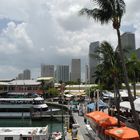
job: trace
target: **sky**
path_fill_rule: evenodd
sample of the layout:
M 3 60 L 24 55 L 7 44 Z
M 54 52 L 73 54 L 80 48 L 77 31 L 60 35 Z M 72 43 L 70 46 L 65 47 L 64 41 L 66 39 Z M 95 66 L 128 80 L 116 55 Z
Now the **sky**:
M 116 31 L 112 28 L 112 24 L 110 23 L 106 25 L 101 25 L 93 20 L 85 16 L 79 16 L 78 12 L 81 8 L 86 7 L 90 8 L 94 6 L 91 0 L 81 0 L 77 1 L 73 0 L 0 0 L 0 79 L 7 79 L 14 78 L 25 69 L 30 69 L 32 74 L 32 78 L 40 77 L 40 70 L 41 64 L 66 65 L 71 65 L 71 59 L 80 58 L 82 63 L 82 75 L 84 75 L 84 70 L 85 66 L 88 62 L 88 56 L 89 46 L 90 42 L 101 41 L 107 41 L 111 43 L 114 48 L 117 46 L 117 36 Z M 140 7 L 139 9 L 140 1 L 138 0 L 125 0 L 126 6 L 126 12 L 122 19 L 121 33 L 127 32 L 131 32 L 135 33 L 136 48 L 140 48 Z

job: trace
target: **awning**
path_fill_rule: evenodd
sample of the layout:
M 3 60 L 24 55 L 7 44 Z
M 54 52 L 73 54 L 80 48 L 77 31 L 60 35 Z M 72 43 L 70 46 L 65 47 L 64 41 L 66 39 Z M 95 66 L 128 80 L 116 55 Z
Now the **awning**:
M 88 108 L 92 110 L 95 110 L 95 104 L 93 103 L 89 104 L 88 103 L 87 108 Z
M 127 109 L 131 109 L 130 102 L 128 101 L 123 101 L 125 102 L 120 102 L 120 107 L 126 108 Z
M 105 130 L 105 134 L 113 137 L 118 139 L 119 140 L 132 140 L 130 139 L 140 140 L 139 136 L 137 131 L 128 127 L 119 127 L 121 128 L 117 128 Z
M 92 103 L 87 105 L 88 108 L 94 110 L 95 110 L 96 104 L 98 104 L 99 108 L 107 108 L 109 106 L 101 100 L 100 100 L 96 103 Z
M 65 97 L 70 98 L 74 96 L 70 94 L 64 94 Z
M 131 109 L 131 106 L 129 101 L 123 101 L 125 102 L 120 102 L 120 107 L 128 109 Z M 139 98 L 135 100 L 134 99 L 135 110 L 138 112 L 140 112 L 140 98 Z
M 83 90 L 65 90 L 64 93 L 69 93 L 74 96 L 84 96 L 85 95 L 85 91 Z

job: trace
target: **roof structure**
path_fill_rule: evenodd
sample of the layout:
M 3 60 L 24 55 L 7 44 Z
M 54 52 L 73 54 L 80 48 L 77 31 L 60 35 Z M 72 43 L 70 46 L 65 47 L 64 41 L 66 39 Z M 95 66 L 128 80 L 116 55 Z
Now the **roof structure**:
M 71 95 L 76 96 L 80 96 L 85 95 L 85 91 L 83 90 L 65 90 L 64 93 L 69 93 Z
M 1 127 L 0 128 L 0 133 L 1 137 L 2 135 L 6 136 L 11 135 L 9 136 L 14 135 L 16 135 L 14 136 L 19 135 L 17 136 L 22 135 L 30 136 L 35 135 L 46 135 L 48 132 L 48 127 L 47 126 L 45 127 L 3 127 L 5 128 Z
M 53 81 L 54 79 L 54 77 L 40 77 L 36 79 L 38 80 L 36 81 L 43 81 L 41 80 L 46 81 Z
M 40 82 L 38 82 L 35 80 L 15 80 L 8 83 L 10 85 L 40 85 Z
M 5 86 L 10 84 L 7 82 L 0 82 L 0 85 L 4 86 L 5 84 Z

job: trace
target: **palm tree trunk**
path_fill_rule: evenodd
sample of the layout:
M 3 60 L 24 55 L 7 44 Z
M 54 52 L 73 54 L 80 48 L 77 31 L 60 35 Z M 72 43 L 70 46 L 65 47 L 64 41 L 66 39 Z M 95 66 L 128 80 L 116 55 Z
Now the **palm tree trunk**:
M 116 95 L 116 103 L 117 115 L 118 123 L 118 127 L 122 126 L 120 124 L 120 95 L 118 85 L 118 81 L 116 77 L 115 79 L 115 83 L 114 87 Z
M 134 94 L 134 99 L 136 99 L 136 82 L 134 80 L 133 84 Z
M 134 104 L 133 99 L 133 97 L 131 93 L 129 84 L 128 80 L 128 76 L 124 60 L 124 56 L 121 44 L 120 31 L 119 29 L 115 29 L 117 30 L 118 41 L 118 45 L 119 49 L 120 59 L 121 61 L 124 74 L 124 79 L 127 91 L 128 91 L 128 94 L 131 107 L 133 118 L 134 116 L 134 122 L 137 130 L 139 134 L 140 137 L 140 129 L 139 125 L 138 116 L 136 113 Z
M 134 95 L 134 99 L 136 99 L 136 76 L 134 71 L 134 78 L 133 85 Z

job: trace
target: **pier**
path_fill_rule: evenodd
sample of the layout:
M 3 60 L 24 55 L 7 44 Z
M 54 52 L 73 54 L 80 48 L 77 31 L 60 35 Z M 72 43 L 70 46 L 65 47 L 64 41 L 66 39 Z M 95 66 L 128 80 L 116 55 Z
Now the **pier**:
M 62 115 L 64 116 L 60 115 L 55 115 L 51 114 L 53 115 L 43 114 L 34 114 L 36 115 L 32 115 L 33 120 L 35 118 L 52 118 L 50 117 L 57 118 L 63 118 L 61 117 L 67 118 L 71 116 L 69 115 Z

